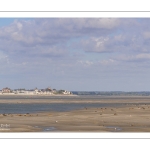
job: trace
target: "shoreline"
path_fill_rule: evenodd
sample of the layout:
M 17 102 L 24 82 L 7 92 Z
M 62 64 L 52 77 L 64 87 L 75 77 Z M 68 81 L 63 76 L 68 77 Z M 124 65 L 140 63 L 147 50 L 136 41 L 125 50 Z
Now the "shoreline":
M 150 95 L 83 95 L 69 94 L 29 94 L 25 93 L 27 94 L 23 93 L 17 93 L 19 94 L 11 93 L 2 93 L 4 94 L 0 93 L 0 97 L 3 96 L 74 96 L 89 97 L 94 97 L 92 96 L 96 97 L 109 98 L 131 98 L 129 97 L 134 98 L 150 98 Z
M 2 93 L 4 94 L 0 93 L 0 96 L 77 96 L 79 95 L 71 94 L 20 94 L 8 93 L 10 94 L 6 93 Z

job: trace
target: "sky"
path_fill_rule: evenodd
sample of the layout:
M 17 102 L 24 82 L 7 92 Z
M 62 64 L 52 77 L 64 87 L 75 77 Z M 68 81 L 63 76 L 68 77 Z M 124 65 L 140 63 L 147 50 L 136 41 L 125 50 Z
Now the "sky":
M 45 88 L 49 87 L 57 89 L 63 89 L 71 91 L 150 91 L 150 18 L 0 18 L 0 88 L 8 87 L 12 89 L 21 88 L 31 89 L 34 88 Z

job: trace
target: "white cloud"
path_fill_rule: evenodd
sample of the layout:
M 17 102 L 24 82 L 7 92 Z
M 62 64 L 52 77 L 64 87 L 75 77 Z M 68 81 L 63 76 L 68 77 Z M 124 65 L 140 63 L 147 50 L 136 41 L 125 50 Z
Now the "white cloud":
M 141 54 L 136 55 L 136 58 L 139 59 L 150 59 L 150 54 L 143 53 Z
M 148 53 L 138 53 L 140 54 L 128 55 L 120 55 L 116 57 L 115 56 L 116 61 L 120 61 L 131 62 L 136 62 L 136 63 L 140 62 L 138 63 L 150 61 L 150 54 Z
M 79 64 L 80 64 L 84 66 L 90 66 L 94 64 L 94 62 L 86 60 L 87 61 L 83 61 L 81 60 L 76 63 Z
M 149 39 L 150 37 L 150 31 L 146 31 L 148 32 L 144 32 L 143 35 L 145 39 Z
M 84 51 L 91 52 L 111 52 L 111 50 L 107 48 L 107 43 L 109 43 L 109 38 L 107 37 L 97 37 L 99 38 L 95 37 L 91 37 L 93 38 L 90 38 L 86 40 L 82 40 L 82 45 L 84 49 Z
M 109 60 L 102 60 L 100 63 L 103 65 L 108 65 L 117 64 L 117 61 L 112 59 L 107 59 Z

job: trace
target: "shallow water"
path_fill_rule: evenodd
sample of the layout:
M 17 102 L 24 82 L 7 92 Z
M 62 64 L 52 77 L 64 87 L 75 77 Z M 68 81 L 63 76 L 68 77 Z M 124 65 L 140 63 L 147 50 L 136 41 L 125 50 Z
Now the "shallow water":
M 112 132 L 117 132 L 122 131 L 122 128 L 117 126 L 106 126 L 106 128 L 110 130 Z
M 58 112 L 69 111 L 79 109 L 89 108 L 92 107 L 97 107 L 95 108 L 102 107 L 111 107 L 116 106 L 114 107 L 119 106 L 123 104 L 115 104 L 99 103 L 70 103 L 71 104 L 65 103 L 54 103 L 50 104 L 45 103 L 41 104 L 42 103 L 36 104 L 38 103 L 34 104 L 33 103 L 29 104 L 24 104 L 18 103 L 16 104 L 0 104 L 0 114 L 5 114 L 3 113 L 7 114 L 12 113 L 16 114 L 21 113 L 19 114 L 30 113 L 38 112 L 49 111 L 60 111 Z
M 124 97 L 98 96 L 8 96 L 4 95 L 6 96 L 0 96 L 0 101 L 2 101 L 13 100 L 13 101 L 17 100 L 21 101 L 22 100 L 27 100 L 33 102 L 31 103 L 0 103 L 0 114 L 18 113 L 22 114 L 27 113 L 34 113 L 48 111 L 69 111 L 73 110 L 80 109 L 95 107 L 97 108 L 102 107 L 118 107 L 126 105 L 129 102 L 125 103 L 127 102 L 125 100 L 129 101 L 130 100 L 135 100 L 135 98 L 133 97 Z M 35 100 L 38 100 L 42 102 L 42 100 L 52 101 L 56 100 L 56 101 L 57 102 L 57 100 L 70 101 L 71 102 L 69 103 L 38 103 L 34 103 Z M 87 103 L 83 100 L 89 100 L 93 101 L 93 102 L 97 100 L 99 101 L 103 100 L 105 102 L 103 103 Z M 83 102 L 84 103 L 71 103 L 72 100 L 79 100 Z M 107 101 L 108 99 L 112 101 L 112 103 L 107 103 Z M 143 99 L 145 99 L 149 101 L 150 97 L 147 97 Z M 119 100 L 119 103 L 114 102 L 116 99 Z M 125 102 L 123 105 L 122 101 L 124 101 Z M 141 99 L 141 98 L 142 97 L 138 98 Z M 136 98 L 137 100 L 137 97 Z M 131 103 L 130 104 L 131 106 Z
M 48 132 L 55 131 L 57 129 L 55 127 L 51 126 L 44 127 L 40 126 L 34 126 L 34 128 L 38 128 L 42 130 L 42 132 Z

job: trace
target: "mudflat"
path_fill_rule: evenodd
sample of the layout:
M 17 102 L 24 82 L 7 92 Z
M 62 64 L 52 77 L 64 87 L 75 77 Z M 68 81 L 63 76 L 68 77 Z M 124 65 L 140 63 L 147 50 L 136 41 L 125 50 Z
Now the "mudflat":
M 133 98 L 128 98 L 124 101 L 118 98 L 112 101 L 111 99 L 104 100 L 102 99 L 94 101 L 94 103 L 122 103 L 121 107 L 111 107 L 85 108 L 77 110 L 62 112 L 56 112 L 52 111 L 48 112 L 33 113 L 21 114 L 0 114 L 0 132 L 150 132 L 150 97 L 146 97 L 145 99 L 141 97 Z M 83 101 L 79 100 L 66 101 L 64 100 L 52 100 L 51 102 L 47 100 L 41 101 L 35 99 L 34 103 L 47 103 L 80 103 L 82 102 L 93 103 L 93 101 L 89 99 L 87 100 L 84 99 Z M 10 100 L 6 102 L 5 100 L 1 100 L 0 103 L 27 103 L 27 100 Z M 32 103 L 29 100 L 28 103 Z

